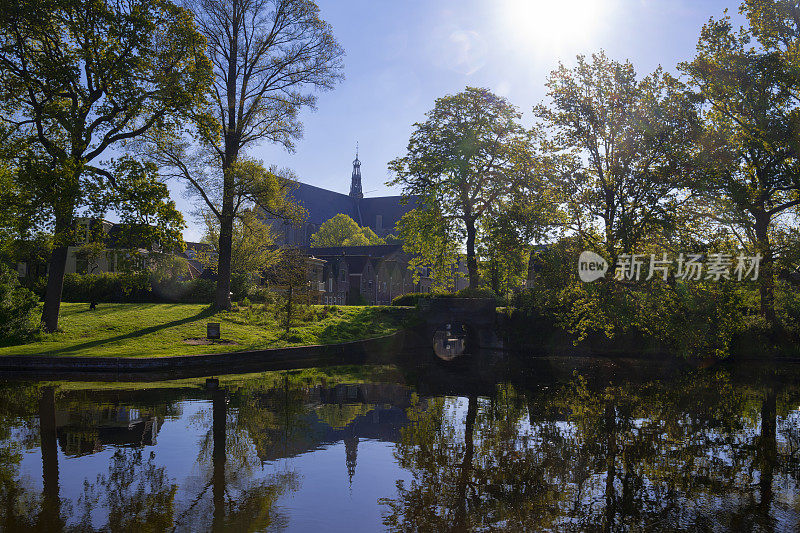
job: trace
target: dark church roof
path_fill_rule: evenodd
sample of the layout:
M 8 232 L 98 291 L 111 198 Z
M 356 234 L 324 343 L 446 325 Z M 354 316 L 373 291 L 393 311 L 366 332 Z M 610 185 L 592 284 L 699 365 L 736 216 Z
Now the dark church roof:
M 406 205 L 402 205 L 403 197 L 399 196 L 385 196 L 387 197 L 364 198 L 359 203 L 362 221 L 360 222 L 362 226 L 366 225 L 374 228 L 377 215 L 382 215 L 382 228 L 392 231 L 397 223 L 404 214 L 417 207 L 416 198 L 409 198 Z
M 284 228 L 280 244 L 309 246 L 311 234 L 317 231 L 320 225 L 339 214 L 347 215 L 363 227 L 370 227 L 380 238 L 396 233 L 396 225 L 404 215 L 417 207 L 417 197 L 406 198 L 399 196 L 391 196 L 368 198 L 363 198 L 360 168 L 360 162 L 357 154 L 353 164 L 350 192 L 348 195 L 300 182 L 296 182 L 295 186 L 289 193 L 289 197 L 303 207 L 307 213 L 306 223 L 293 230 Z
M 403 196 L 392 196 L 356 199 L 350 196 L 304 183 L 298 182 L 296 187 L 290 194 L 308 213 L 308 222 L 317 226 L 341 213 L 349 216 L 362 226 L 368 226 L 379 234 L 393 231 L 396 224 L 404 214 L 416 207 L 417 203 L 415 198 L 409 198 L 408 202 L 403 206 Z M 381 228 L 377 228 L 377 214 L 382 216 Z
M 308 212 L 308 222 L 318 225 L 332 218 L 337 214 L 342 213 L 347 215 L 357 220 L 355 210 L 355 202 L 350 196 L 311 185 L 298 182 L 297 187 L 291 192 L 290 196 L 300 203 L 304 209 Z

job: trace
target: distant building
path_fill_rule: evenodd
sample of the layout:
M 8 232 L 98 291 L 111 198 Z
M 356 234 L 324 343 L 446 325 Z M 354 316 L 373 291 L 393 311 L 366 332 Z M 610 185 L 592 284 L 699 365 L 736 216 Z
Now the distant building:
M 75 220 L 75 239 L 67 248 L 67 255 L 65 269 L 65 274 L 96 274 L 126 270 L 130 265 L 124 264 L 135 256 L 137 261 L 147 264 L 149 254 L 160 254 L 162 250 L 159 243 L 147 242 L 139 242 L 133 247 L 120 245 L 120 237 L 126 229 L 124 225 L 97 218 L 81 217 Z M 198 253 L 210 251 L 210 245 L 203 243 L 186 242 L 186 251 L 173 254 L 186 260 L 188 268 L 187 278 L 212 277 L 212 273 L 202 265 L 198 258 Z M 34 279 L 47 275 L 48 265 L 46 261 L 28 256 L 17 263 L 17 271 L 20 278 Z M 88 257 L 80 252 L 85 245 L 98 241 L 103 243 L 105 250 L 90 261 Z
M 350 304 L 365 303 L 371 305 L 388 305 L 395 297 L 412 292 L 431 292 L 432 282 L 427 268 L 419 268 L 418 273 L 418 280 L 415 284 L 413 273 L 408 267 L 411 255 L 403 251 L 402 244 L 395 244 L 346 247 L 312 247 L 307 249 L 307 253 L 316 259 L 325 260 L 321 280 L 315 277 L 315 281 L 323 281 L 319 302 L 325 304 Z M 456 285 L 452 290 L 459 290 L 469 286 L 466 277 L 462 276 L 456 279 Z M 459 271 L 463 274 L 466 266 L 459 264 Z
M 364 303 L 372 305 L 389 304 L 394 297 L 411 292 L 421 292 L 430 290 L 429 280 L 423 277 L 417 285 L 413 284 L 412 273 L 408 268 L 409 254 L 403 252 L 401 244 L 346 247 L 317 247 L 308 249 L 308 253 L 314 257 L 325 261 L 322 277 L 323 289 L 321 303 L 338 305 Z
M 349 195 L 347 195 L 300 182 L 289 195 L 307 211 L 308 217 L 302 225 L 295 225 L 282 219 L 269 219 L 271 226 L 277 232 L 276 245 L 309 247 L 311 236 L 318 231 L 320 225 L 338 214 L 348 215 L 362 227 L 370 227 L 380 238 L 395 233 L 395 226 L 402 216 L 416 207 L 416 198 L 409 198 L 405 205 L 403 196 L 392 196 L 365 198 L 362 189 L 361 164 L 357 153 L 353 165 Z

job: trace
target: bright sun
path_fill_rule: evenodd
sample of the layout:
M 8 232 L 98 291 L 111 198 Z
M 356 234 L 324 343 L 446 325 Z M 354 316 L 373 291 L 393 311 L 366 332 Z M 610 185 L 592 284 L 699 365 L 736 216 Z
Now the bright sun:
M 503 20 L 503 26 L 514 43 L 528 48 L 532 47 L 541 51 L 553 51 L 588 44 L 601 28 L 604 20 L 608 15 L 613 0 L 503 0 L 498 2 Z

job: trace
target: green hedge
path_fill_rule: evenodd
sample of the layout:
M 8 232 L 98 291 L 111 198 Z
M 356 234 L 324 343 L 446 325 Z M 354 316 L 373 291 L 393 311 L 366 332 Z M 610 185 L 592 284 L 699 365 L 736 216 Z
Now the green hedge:
M 66 302 L 111 302 L 115 303 L 132 302 L 153 302 L 212 303 L 216 285 L 214 281 L 203 279 L 188 281 L 156 281 L 147 273 L 124 273 L 76 274 L 72 273 L 65 276 L 62 300 Z
M 451 293 L 408 293 L 397 297 L 392 300 L 392 305 L 399 306 L 416 306 L 420 299 L 433 298 L 496 298 L 495 292 L 487 288 L 472 289 L 466 288 L 459 291 Z
M 409 293 L 396 297 L 392 301 L 392 306 L 416 306 L 420 299 L 430 298 L 432 294 L 428 293 Z

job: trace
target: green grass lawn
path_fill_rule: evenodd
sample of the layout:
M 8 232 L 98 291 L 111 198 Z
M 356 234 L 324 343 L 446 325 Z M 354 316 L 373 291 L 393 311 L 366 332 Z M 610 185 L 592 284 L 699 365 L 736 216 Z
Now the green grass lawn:
M 309 306 L 292 327 L 288 336 L 284 335 L 272 310 L 256 305 L 231 311 L 213 313 L 203 304 L 99 304 L 96 310 L 91 311 L 87 303 L 62 303 L 59 324 L 60 331 L 53 334 L 42 334 L 38 340 L 25 344 L 0 347 L 0 355 L 27 355 L 141 357 L 206 354 L 304 345 L 337 343 L 380 336 L 392 333 L 400 329 L 409 311 L 401 308 L 343 306 L 337 307 Z M 222 340 L 234 342 L 238 344 L 189 345 L 185 339 L 205 339 L 207 322 L 221 323 Z

